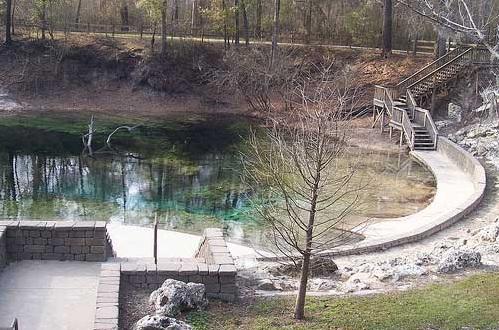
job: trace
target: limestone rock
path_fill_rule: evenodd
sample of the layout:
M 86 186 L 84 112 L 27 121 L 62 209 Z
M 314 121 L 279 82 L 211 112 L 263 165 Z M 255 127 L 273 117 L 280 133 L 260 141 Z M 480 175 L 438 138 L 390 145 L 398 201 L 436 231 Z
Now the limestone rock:
M 326 257 L 317 257 L 312 258 L 310 262 L 310 276 L 315 277 L 329 276 L 338 271 L 338 267 L 334 261 L 330 258 Z M 302 261 L 300 260 L 296 262 L 296 265 L 292 263 L 286 264 L 282 264 L 269 270 L 270 274 L 277 275 L 296 276 L 300 273 L 302 265 Z
M 156 314 L 164 316 L 176 316 L 182 312 L 197 309 L 202 309 L 206 307 L 207 303 L 205 295 L 205 288 L 204 284 L 192 283 L 187 283 L 171 279 L 167 279 L 160 288 L 152 293 L 149 300 L 156 310 Z
M 272 280 L 268 279 L 261 279 L 260 281 L 259 279 L 257 286 L 257 290 L 268 291 L 280 291 L 283 289 L 275 284 Z
M 461 106 L 451 103 L 449 103 L 448 108 L 448 118 L 457 122 L 461 122 L 462 118 L 462 114 L 463 110 Z
M 478 252 L 470 249 L 462 248 L 453 248 L 448 251 L 442 255 L 442 258 L 437 267 L 438 272 L 443 273 L 450 273 L 458 271 L 467 268 L 475 268 L 481 266 L 481 254 Z
M 473 236 L 478 239 L 482 241 L 489 242 L 496 242 L 499 236 L 499 224 L 496 219 L 496 223 L 495 223 L 480 230 L 476 232 Z
M 359 291 L 367 290 L 371 288 L 371 284 L 372 280 L 369 274 L 363 273 L 358 273 L 353 275 L 344 283 L 344 284 L 343 288 L 345 292 L 351 293 Z
M 192 327 L 186 323 L 169 317 L 157 315 L 152 316 L 148 315 L 138 321 L 135 326 L 133 330 L 192 330 Z
M 309 285 L 308 286 L 311 291 L 329 291 L 337 288 L 337 282 L 333 280 L 329 279 L 318 278 L 314 278 L 309 281 Z
M 417 277 L 426 275 L 430 272 L 425 268 L 414 264 L 403 264 L 405 265 L 401 265 L 394 267 L 393 272 L 392 279 L 395 283 L 396 282 L 405 278 L 410 277 Z

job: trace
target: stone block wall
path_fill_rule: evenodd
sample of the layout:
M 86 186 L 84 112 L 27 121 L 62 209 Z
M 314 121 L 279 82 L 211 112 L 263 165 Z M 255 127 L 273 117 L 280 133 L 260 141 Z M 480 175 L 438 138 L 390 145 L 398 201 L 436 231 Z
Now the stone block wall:
M 166 279 L 174 279 L 186 282 L 205 283 L 206 293 L 209 298 L 214 298 L 229 301 L 233 301 L 236 297 L 237 293 L 236 278 L 237 273 L 234 261 L 228 249 L 221 230 L 217 229 L 207 229 L 204 234 L 199 248 L 194 258 L 186 259 L 177 259 L 173 258 L 160 260 L 157 265 L 150 261 L 144 262 L 125 262 L 121 264 L 121 278 L 123 283 L 139 288 L 144 288 L 155 289 L 159 288 Z
M 118 330 L 119 316 L 119 301 L 120 279 L 120 263 L 102 263 L 97 293 L 96 307 L 94 323 L 94 330 Z
M 11 261 L 26 260 L 59 260 L 88 261 L 99 262 L 106 261 L 109 254 L 110 246 L 110 242 L 107 235 L 106 222 L 38 221 L 2 221 L 0 225 L 6 227 L 6 246 L 7 260 Z

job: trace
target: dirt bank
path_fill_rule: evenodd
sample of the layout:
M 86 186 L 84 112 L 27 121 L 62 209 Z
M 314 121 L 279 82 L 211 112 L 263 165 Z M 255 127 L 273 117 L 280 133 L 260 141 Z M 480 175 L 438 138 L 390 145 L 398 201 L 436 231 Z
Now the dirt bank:
M 11 49 L 0 48 L 0 87 L 7 91 L 13 99 L 24 105 L 15 111 L 45 112 L 49 111 L 96 112 L 130 116 L 147 117 L 203 113 L 228 113 L 263 116 L 251 111 L 241 95 L 227 95 L 210 85 L 209 70 L 216 70 L 224 65 L 223 56 L 224 52 L 221 45 L 186 41 L 174 42 L 165 58 L 151 52 L 147 41 L 86 36 L 78 35 L 55 41 L 17 41 Z M 414 57 L 395 55 L 387 60 L 381 58 L 376 52 L 355 50 L 335 50 L 319 48 L 306 49 L 301 47 L 289 53 L 292 57 L 322 64 L 333 59 L 338 67 L 350 66 L 357 74 L 356 83 L 361 91 L 363 104 L 367 105 L 372 101 L 373 84 L 394 83 L 428 61 L 428 57 Z M 266 46 L 260 46 L 262 52 L 266 51 Z

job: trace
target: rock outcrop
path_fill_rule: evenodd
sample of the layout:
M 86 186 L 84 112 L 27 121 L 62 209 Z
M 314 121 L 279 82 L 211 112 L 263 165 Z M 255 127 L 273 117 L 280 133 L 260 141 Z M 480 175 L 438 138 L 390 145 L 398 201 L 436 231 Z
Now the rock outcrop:
M 438 265 L 437 269 L 439 273 L 451 273 L 468 268 L 476 268 L 481 266 L 481 254 L 473 250 L 462 247 L 460 248 L 452 248 L 450 249 L 442 255 L 442 258 Z
M 148 315 L 143 318 L 136 323 L 134 330 L 192 330 L 192 327 L 186 323 L 173 318 L 157 315 Z
M 174 317 L 183 312 L 193 310 L 206 308 L 208 302 L 205 296 L 205 288 L 204 284 L 194 283 L 187 283 L 171 279 L 167 279 L 160 288 L 152 293 L 150 297 L 150 303 L 155 307 L 157 315 Z

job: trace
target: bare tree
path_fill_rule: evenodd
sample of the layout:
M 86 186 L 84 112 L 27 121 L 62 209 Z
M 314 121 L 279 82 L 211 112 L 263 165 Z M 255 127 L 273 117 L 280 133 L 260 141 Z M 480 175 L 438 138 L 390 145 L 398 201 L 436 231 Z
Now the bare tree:
M 258 203 L 256 208 L 263 221 L 269 228 L 269 237 L 279 254 L 300 265 L 301 269 L 299 289 L 296 301 L 294 315 L 296 319 L 303 319 L 306 295 L 311 263 L 328 251 L 351 242 L 359 236 L 353 232 L 355 225 L 346 219 L 361 203 L 361 192 L 365 186 L 360 181 L 352 164 L 345 165 L 345 155 L 348 143 L 350 122 L 348 118 L 356 99 L 354 90 L 337 81 L 331 82 L 330 72 L 327 68 L 319 85 L 303 84 L 298 90 L 301 102 L 294 116 L 271 120 L 271 126 L 263 141 L 255 135 L 251 138 L 249 152 L 245 156 L 247 178 L 258 187 L 266 187 L 262 203 Z
M 399 0 L 399 2 L 415 12 L 431 21 L 442 30 L 446 30 L 450 33 L 462 35 L 473 41 L 482 43 L 488 45 L 487 32 L 492 24 L 496 24 L 497 17 L 493 16 L 491 0 Z M 492 27 L 497 31 L 497 26 Z M 491 47 L 491 52 L 495 47 Z M 473 8 L 479 9 L 474 11 Z M 485 12 L 489 13 L 484 15 Z
M 498 17 L 492 14 L 493 0 L 398 0 L 404 5 L 423 17 L 433 22 L 439 32 L 439 41 L 436 49 L 442 49 L 444 41 L 442 40 L 444 34 L 453 35 L 457 38 L 463 38 L 470 42 L 481 44 L 487 48 L 491 55 L 491 61 L 499 61 L 499 41 L 495 38 L 491 38 L 490 32 L 499 33 L 499 27 L 496 22 Z M 497 82 L 498 73 L 492 71 L 491 73 L 496 76 L 496 82 L 484 89 L 481 93 L 482 99 L 484 106 L 490 106 L 490 114 L 496 114 L 497 97 L 499 96 L 499 85 Z M 442 51 L 438 53 L 436 50 L 436 55 L 442 55 Z M 490 39 L 496 39 L 491 43 Z

